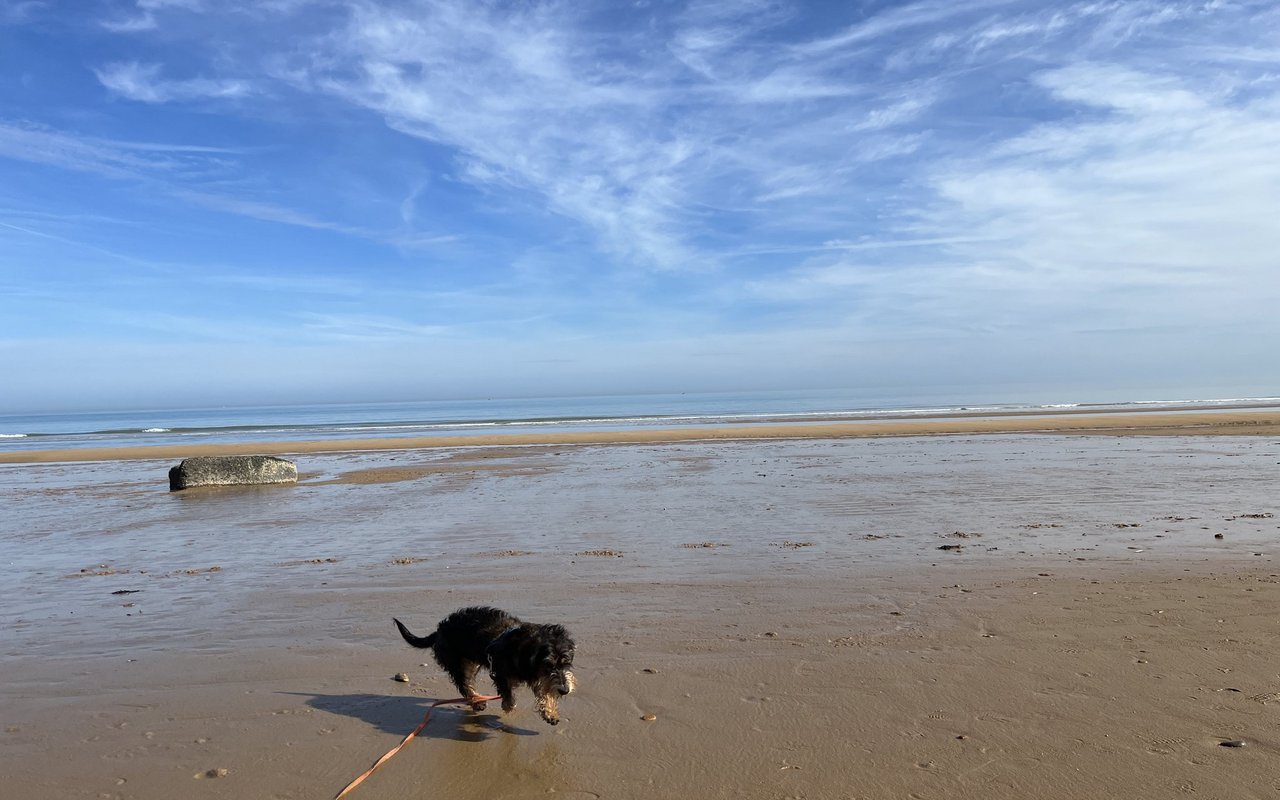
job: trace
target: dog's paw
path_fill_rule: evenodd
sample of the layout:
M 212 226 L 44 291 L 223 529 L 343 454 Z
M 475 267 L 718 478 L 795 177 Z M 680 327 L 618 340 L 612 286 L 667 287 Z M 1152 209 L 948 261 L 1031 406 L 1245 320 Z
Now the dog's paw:
M 535 706 L 536 711 L 543 720 L 549 724 L 554 725 L 558 724 L 560 720 L 559 715 L 558 706 L 554 697 L 550 696 L 537 696 Z
M 486 710 L 487 706 L 487 703 L 482 701 L 474 701 L 470 703 L 471 709 L 476 712 L 480 712 Z

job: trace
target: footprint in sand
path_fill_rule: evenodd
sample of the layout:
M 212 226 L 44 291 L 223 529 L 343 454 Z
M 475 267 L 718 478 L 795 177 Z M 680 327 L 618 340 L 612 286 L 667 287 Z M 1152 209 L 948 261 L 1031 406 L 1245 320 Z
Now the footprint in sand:
M 1155 738 L 1146 740 L 1149 752 L 1164 755 L 1169 755 L 1174 753 L 1189 741 L 1187 738 L 1175 737 L 1169 738 Z

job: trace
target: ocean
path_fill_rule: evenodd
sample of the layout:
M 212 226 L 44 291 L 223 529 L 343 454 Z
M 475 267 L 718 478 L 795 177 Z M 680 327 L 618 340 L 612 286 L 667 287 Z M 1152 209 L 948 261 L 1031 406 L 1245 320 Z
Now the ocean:
M 849 390 L 822 390 L 450 400 L 383 403 L 325 404 L 20 414 L 0 414 L 0 451 L 218 443 L 300 441 L 534 432 L 547 430 L 610 431 L 650 427 L 708 426 L 970 414 L 1051 412 L 1072 409 L 1106 411 L 1188 407 L 1200 409 L 1280 405 L 1280 397 L 1169 400 L 1145 399 L 1103 403 L 1075 402 L 1040 403 L 1014 400 L 964 402 L 954 398 L 924 395 L 877 397 Z

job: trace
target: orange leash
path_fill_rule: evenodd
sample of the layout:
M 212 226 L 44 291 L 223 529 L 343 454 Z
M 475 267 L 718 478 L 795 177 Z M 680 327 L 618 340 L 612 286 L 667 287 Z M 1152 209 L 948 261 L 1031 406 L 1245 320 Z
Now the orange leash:
M 335 796 L 334 800 L 339 800 L 345 796 L 353 790 L 371 775 L 384 763 L 394 756 L 425 728 L 429 721 L 433 709 L 438 706 L 443 705 L 476 702 L 486 702 L 500 699 L 500 696 L 476 696 L 469 698 L 458 698 L 434 701 L 427 710 L 422 722 L 397 745 L 378 759 L 371 767 L 351 782 Z

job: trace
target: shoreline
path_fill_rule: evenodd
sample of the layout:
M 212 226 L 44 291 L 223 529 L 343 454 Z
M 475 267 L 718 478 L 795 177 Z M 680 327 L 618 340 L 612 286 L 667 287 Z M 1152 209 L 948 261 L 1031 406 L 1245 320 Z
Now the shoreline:
M 276 455 L 538 445 L 652 444 L 678 442 L 744 440 L 828 439 L 1022 433 L 1161 436 L 1280 435 L 1280 410 L 1256 411 L 1136 411 L 1096 413 L 1066 408 L 1056 412 L 1004 412 L 972 417 L 949 415 L 912 419 L 806 422 L 597 431 L 404 437 L 77 448 L 0 452 L 0 464 L 51 463 L 185 458 L 212 455 Z

